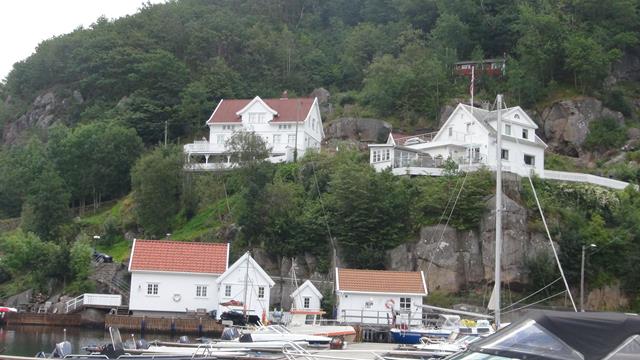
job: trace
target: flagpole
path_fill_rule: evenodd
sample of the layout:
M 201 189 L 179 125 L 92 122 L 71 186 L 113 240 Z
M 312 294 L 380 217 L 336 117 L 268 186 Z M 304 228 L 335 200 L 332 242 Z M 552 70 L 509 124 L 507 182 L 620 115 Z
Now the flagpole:
M 475 72 L 475 66 L 472 66 L 470 90 L 471 100 L 471 104 L 470 102 L 472 114 L 473 116 L 474 98 L 474 90 Z

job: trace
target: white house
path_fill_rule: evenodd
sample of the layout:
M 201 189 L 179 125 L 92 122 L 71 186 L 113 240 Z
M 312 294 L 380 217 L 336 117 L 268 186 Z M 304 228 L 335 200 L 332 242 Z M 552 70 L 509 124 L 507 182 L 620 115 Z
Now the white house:
M 335 282 L 337 301 L 337 319 L 345 323 L 391 324 L 395 317 L 396 323 L 405 323 L 413 325 L 418 325 L 422 323 L 422 310 L 411 305 L 417 304 L 422 305 L 423 299 L 427 294 L 426 282 L 422 271 L 417 272 L 349 269 L 336 268 Z
M 314 286 L 310 280 L 306 280 L 303 284 L 298 287 L 290 296 L 293 300 L 292 305 L 292 310 L 320 311 L 321 306 L 321 301 L 323 296 L 319 290 Z
M 473 107 L 460 103 L 450 115 L 438 132 L 426 134 L 406 136 L 390 135 L 386 144 L 370 144 L 370 162 L 379 172 L 390 167 L 397 174 L 411 173 L 411 168 L 419 174 L 432 175 L 441 175 L 445 160 L 451 159 L 463 170 L 472 170 L 482 166 L 496 168 L 496 133 L 497 112 Z M 501 153 L 503 170 L 524 176 L 532 174 L 544 176 L 544 152 L 547 146 L 534 132 L 538 127 L 520 106 L 502 109 L 502 146 Z
M 133 245 L 129 266 L 131 274 L 131 286 L 129 304 L 129 308 L 135 315 L 174 315 L 198 310 L 206 312 L 218 309 L 218 290 L 216 280 L 226 271 L 229 258 L 229 244 L 204 243 L 135 239 Z
M 257 96 L 252 99 L 225 99 L 221 100 L 206 123 L 209 128 L 209 140 L 200 140 L 184 146 L 184 151 L 187 156 L 188 168 L 206 170 L 224 169 L 233 166 L 226 144 L 234 133 L 241 130 L 253 132 L 263 138 L 270 150 L 271 155 L 268 160 L 272 162 L 284 162 L 293 161 L 296 149 L 298 157 L 302 157 L 308 151 L 319 151 L 324 135 L 321 116 L 317 98 L 295 98 L 289 99 L 284 93 L 282 98 L 276 99 L 263 99 Z
M 218 278 L 215 281 L 218 288 L 218 296 L 219 302 L 217 308 L 217 314 L 230 310 L 246 311 L 248 315 L 256 315 L 262 318 L 265 317 L 269 310 L 270 292 L 275 283 L 253 258 L 247 252 L 232 265 Z

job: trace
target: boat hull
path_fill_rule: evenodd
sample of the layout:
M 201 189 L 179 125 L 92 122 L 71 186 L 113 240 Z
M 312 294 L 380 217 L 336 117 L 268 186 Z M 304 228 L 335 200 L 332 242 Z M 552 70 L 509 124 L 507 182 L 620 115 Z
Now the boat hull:
M 399 344 L 419 344 L 421 338 L 425 337 L 432 338 L 447 338 L 451 333 L 451 331 L 445 330 L 404 330 L 392 329 L 390 333 L 392 341 Z

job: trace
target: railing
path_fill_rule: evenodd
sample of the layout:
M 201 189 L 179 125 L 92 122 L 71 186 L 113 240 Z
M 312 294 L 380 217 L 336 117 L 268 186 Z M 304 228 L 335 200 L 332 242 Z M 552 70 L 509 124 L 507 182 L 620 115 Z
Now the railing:
M 197 140 L 192 143 L 184 145 L 184 151 L 188 153 L 196 153 L 200 152 L 204 153 L 209 152 L 220 152 L 224 151 L 224 145 L 211 144 L 208 140 Z
M 86 305 L 104 307 L 117 307 L 121 306 L 122 302 L 122 295 L 99 294 L 95 294 L 87 293 L 79 296 L 66 302 L 65 307 L 65 313 L 73 312 Z
M 66 302 L 65 307 L 65 313 L 69 313 L 74 311 L 76 310 L 83 305 L 84 295 L 84 294 L 77 297 Z
M 414 135 L 410 135 L 401 137 L 394 139 L 398 145 L 405 145 L 403 146 L 413 145 L 421 143 L 425 143 L 433 141 L 434 137 L 439 132 L 431 132 L 429 133 L 420 134 Z
M 629 183 L 622 181 L 617 180 L 594 175 L 581 173 L 571 172 L 567 172 L 551 170 L 544 170 L 542 177 L 546 179 L 574 182 L 588 183 L 602 186 L 620 190 L 626 188 L 629 184 Z
M 190 171 L 209 171 L 224 170 L 228 170 L 236 167 L 238 164 L 230 163 L 186 163 L 185 166 L 185 170 Z
M 344 323 L 354 324 L 385 325 L 391 325 L 393 321 L 391 313 L 387 310 L 385 311 L 357 309 L 351 310 L 345 309 L 341 311 L 340 319 Z M 402 313 L 396 317 L 396 322 L 400 322 L 406 319 L 408 325 L 422 325 L 422 312 L 413 312 L 411 313 Z

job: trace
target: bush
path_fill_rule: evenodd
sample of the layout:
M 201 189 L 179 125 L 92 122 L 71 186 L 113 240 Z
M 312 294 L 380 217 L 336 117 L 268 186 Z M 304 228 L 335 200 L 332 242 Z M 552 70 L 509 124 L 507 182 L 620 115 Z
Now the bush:
M 618 148 L 623 145 L 627 138 L 626 132 L 625 128 L 614 119 L 609 117 L 603 118 L 592 121 L 589 127 L 589 132 L 583 146 L 588 150 L 597 151 L 603 151 L 614 148 Z
M 603 105 L 609 108 L 620 112 L 627 117 L 631 116 L 633 112 L 632 108 L 626 99 L 622 90 L 618 89 L 614 89 L 606 94 L 603 100 Z

